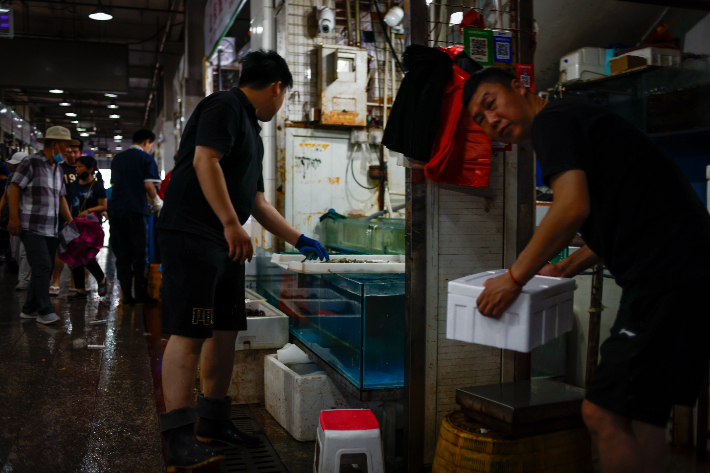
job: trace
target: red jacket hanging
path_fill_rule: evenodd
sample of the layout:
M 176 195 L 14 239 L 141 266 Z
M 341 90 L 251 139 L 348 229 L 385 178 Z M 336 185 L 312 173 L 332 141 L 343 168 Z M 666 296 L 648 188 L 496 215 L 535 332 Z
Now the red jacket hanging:
M 426 177 L 434 182 L 474 187 L 488 187 L 489 183 L 492 147 L 491 138 L 487 136 L 479 126 L 475 124 L 469 112 L 463 106 L 461 97 L 464 85 L 470 75 L 454 63 L 454 72 L 445 89 L 441 116 L 431 158 L 425 168 Z M 464 50 L 462 45 L 439 49 L 445 52 L 453 59 Z

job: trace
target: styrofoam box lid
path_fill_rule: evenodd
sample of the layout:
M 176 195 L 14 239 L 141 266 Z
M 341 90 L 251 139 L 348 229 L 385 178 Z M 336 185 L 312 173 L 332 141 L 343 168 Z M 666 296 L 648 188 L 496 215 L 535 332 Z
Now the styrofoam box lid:
M 523 287 L 522 294 L 528 294 L 536 298 L 541 297 L 545 298 L 566 292 L 575 290 L 577 286 L 575 279 L 560 278 L 536 275 Z M 450 293 L 473 297 L 477 297 L 484 288 L 483 283 L 487 280 L 508 272 L 505 268 L 500 270 L 488 271 L 471 275 L 452 281 L 448 282 L 448 292 Z

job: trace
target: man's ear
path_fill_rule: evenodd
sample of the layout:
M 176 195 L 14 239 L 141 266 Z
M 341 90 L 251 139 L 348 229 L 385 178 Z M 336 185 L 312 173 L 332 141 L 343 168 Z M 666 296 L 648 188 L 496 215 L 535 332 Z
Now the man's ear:
M 521 81 L 517 79 L 513 79 L 511 82 L 511 86 L 513 90 L 524 95 L 529 91 Z
M 282 91 L 282 82 L 280 81 L 273 84 L 272 89 L 273 97 L 279 97 Z

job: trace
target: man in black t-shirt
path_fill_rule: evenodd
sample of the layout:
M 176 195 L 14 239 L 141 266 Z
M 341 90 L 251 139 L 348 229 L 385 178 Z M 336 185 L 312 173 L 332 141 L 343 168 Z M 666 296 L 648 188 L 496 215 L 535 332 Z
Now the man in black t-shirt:
M 240 432 L 230 420 L 230 399 L 227 395 L 234 362 L 237 331 L 247 329 L 244 299 L 245 260 L 251 260 L 253 249 L 251 238 L 242 227 L 251 214 L 267 230 L 299 249 L 306 257 L 328 259 L 328 253 L 320 243 L 304 236 L 288 223 L 265 198 L 262 171 L 263 148 L 258 121 L 271 121 L 282 105 L 288 88 L 292 86 L 293 80 L 285 61 L 275 52 L 256 51 L 247 55 L 243 62 L 238 88 L 213 94 L 200 102 L 187 122 L 159 221 L 159 240 L 163 269 L 163 333 L 171 335 L 163 359 L 163 392 L 167 412 L 160 415 L 161 427 L 168 445 L 167 468 L 189 468 L 223 459 L 219 450 L 200 444 L 197 440 L 208 443 L 215 441 L 229 445 L 251 445 L 258 442 L 256 438 Z M 198 396 L 196 408 L 191 407 L 194 381 L 200 359 L 205 394 Z M 192 428 L 197 414 L 200 418 L 196 431 Z
M 525 249 L 506 274 L 489 280 L 477 303 L 479 312 L 497 319 L 535 274 L 570 277 L 603 261 L 623 290 L 619 311 L 609 339 L 601 347 L 601 360 L 588 389 L 582 412 L 585 421 L 598 448 L 602 472 L 662 472 L 664 467 L 665 429 L 673 404 L 694 405 L 708 368 L 710 315 L 703 297 L 710 282 L 710 217 L 702 202 L 672 159 L 641 131 L 612 112 L 584 100 L 567 98 L 548 102 L 529 92 L 513 75 L 501 69 L 490 68 L 473 75 L 466 84 L 462 98 L 474 120 L 491 138 L 506 143 L 532 143 L 541 169 L 543 181 L 553 189 L 554 203 Z M 546 263 L 562 250 L 579 230 L 587 245 L 554 266 Z

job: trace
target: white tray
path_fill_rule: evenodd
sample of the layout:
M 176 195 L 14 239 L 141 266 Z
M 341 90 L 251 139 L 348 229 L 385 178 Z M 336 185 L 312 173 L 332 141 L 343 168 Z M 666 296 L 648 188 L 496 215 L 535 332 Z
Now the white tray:
M 327 263 L 316 260 L 309 260 L 305 262 L 300 262 L 305 258 L 301 255 L 272 254 L 271 262 L 288 271 L 307 274 L 350 273 L 405 273 L 405 255 L 343 255 L 331 256 L 331 261 L 345 258 L 352 260 L 382 261 L 382 263 Z

